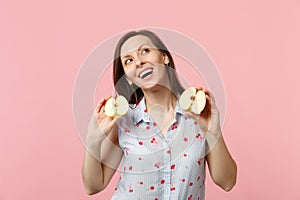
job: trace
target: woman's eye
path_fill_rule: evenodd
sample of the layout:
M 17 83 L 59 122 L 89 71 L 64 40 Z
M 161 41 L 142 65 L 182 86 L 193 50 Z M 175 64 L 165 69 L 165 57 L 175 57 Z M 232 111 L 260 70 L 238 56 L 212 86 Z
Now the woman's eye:
M 132 59 L 127 59 L 126 61 L 125 59 L 125 63 L 124 61 L 125 65 L 126 65 L 131 62 Z
M 142 49 L 141 55 L 142 54 L 144 54 L 149 52 L 150 50 L 148 48 Z

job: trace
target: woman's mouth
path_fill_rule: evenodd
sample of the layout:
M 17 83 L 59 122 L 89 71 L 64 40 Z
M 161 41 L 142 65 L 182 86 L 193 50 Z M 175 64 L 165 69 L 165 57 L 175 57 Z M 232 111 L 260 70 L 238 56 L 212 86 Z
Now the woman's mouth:
M 144 79 L 153 73 L 153 69 L 146 69 L 146 70 L 140 73 L 139 78 Z

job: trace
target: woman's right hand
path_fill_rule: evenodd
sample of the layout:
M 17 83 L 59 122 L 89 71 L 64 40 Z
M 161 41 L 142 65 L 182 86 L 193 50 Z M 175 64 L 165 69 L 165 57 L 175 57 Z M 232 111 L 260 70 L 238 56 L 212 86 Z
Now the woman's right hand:
M 86 145 L 87 149 L 90 153 L 95 154 L 94 156 L 98 157 L 100 152 L 100 145 L 103 140 L 108 136 L 112 129 L 116 124 L 120 116 L 115 117 L 113 118 L 106 116 L 105 112 L 104 111 L 105 104 L 108 99 L 109 98 L 105 98 L 100 101 L 99 102 L 94 110 L 88 126 L 88 131 L 86 141 Z

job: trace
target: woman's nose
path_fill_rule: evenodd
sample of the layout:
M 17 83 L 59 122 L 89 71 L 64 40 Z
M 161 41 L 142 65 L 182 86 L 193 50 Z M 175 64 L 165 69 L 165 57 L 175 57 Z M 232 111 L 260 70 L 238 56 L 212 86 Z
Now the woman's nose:
M 137 58 L 135 63 L 137 67 L 139 67 L 145 64 L 144 60 L 140 58 Z

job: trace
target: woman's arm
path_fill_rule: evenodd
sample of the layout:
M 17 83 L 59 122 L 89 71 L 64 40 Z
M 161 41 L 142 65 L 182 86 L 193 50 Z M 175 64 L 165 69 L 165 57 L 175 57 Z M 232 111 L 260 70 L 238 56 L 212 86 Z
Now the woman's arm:
M 88 132 L 86 140 L 86 150 L 83 162 L 82 171 L 82 177 L 85 189 L 87 193 L 91 195 L 97 193 L 101 191 L 107 186 L 115 172 L 119 164 L 123 154 L 119 146 L 118 141 L 118 128 L 117 123 L 118 117 L 112 118 L 107 117 L 104 112 L 104 106 L 106 99 L 99 102 L 90 120 L 88 128 Z
M 107 138 L 102 141 L 99 147 L 101 149 L 100 154 L 100 159 L 98 159 L 86 150 L 83 163 L 82 170 L 82 177 L 85 189 L 87 194 L 92 195 L 104 190 L 109 183 L 120 163 L 123 153 L 119 146 L 117 138 L 112 137 L 116 133 L 110 133 Z M 113 131 L 115 131 L 113 127 Z
M 211 177 L 215 184 L 216 184 L 226 191 L 230 191 L 232 189 L 236 182 L 237 174 L 237 166 L 235 162 L 231 156 L 227 148 L 223 137 L 221 133 L 216 134 L 207 133 L 206 138 L 207 145 L 209 152 L 206 157 L 206 161 L 207 161 Z
M 219 115 L 219 111 L 215 103 L 214 97 L 210 91 L 205 90 L 206 96 L 211 112 L 209 118 L 204 118 L 200 116 L 200 127 L 206 134 L 207 149 L 208 155 L 207 153 L 206 159 L 212 179 L 215 183 L 226 191 L 230 191 L 236 183 L 237 173 L 237 166 L 230 154 L 228 148 L 227 148 L 221 131 Z

